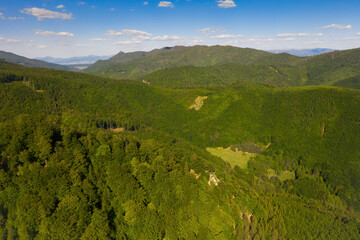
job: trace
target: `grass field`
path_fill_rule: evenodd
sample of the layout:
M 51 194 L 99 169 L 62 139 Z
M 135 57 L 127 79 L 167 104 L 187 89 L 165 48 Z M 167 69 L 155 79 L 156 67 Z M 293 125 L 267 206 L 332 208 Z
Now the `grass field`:
M 213 155 L 221 158 L 225 161 L 229 163 L 233 167 L 238 166 L 243 169 L 246 169 L 248 165 L 247 164 L 251 157 L 256 155 L 257 154 L 246 153 L 242 151 L 233 151 L 229 148 L 223 149 L 225 148 L 220 147 L 216 148 L 207 148 L 205 149 Z

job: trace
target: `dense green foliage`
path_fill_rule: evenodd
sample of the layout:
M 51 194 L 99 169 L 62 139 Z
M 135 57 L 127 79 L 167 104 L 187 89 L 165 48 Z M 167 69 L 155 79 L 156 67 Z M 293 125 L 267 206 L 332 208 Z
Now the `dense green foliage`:
M 0 52 L 0 60 L 1 60 L 28 67 L 33 67 L 46 68 L 62 70 L 74 71 L 78 70 L 74 67 L 55 64 L 44 61 L 33 59 L 31 59 L 14 54 L 9 52 L 1 51 Z
M 337 51 L 323 54 L 308 58 L 305 62 L 301 63 L 301 65 L 307 65 L 309 80 L 308 85 L 318 85 L 323 84 L 328 85 L 332 85 L 337 82 L 360 74 L 360 48 L 348 50 L 341 51 Z
M 246 48 L 239 48 L 227 46 L 214 46 L 210 47 L 204 46 L 195 46 L 193 47 L 178 47 L 155 50 L 146 54 L 141 52 L 129 53 L 125 54 L 121 53 L 106 61 L 97 62 L 85 70 L 85 72 L 118 79 L 131 78 L 138 78 L 154 71 L 170 67 L 185 66 L 206 66 L 219 65 L 231 63 L 238 64 L 283 64 L 292 65 L 300 61 L 301 58 L 286 54 L 273 54 L 263 51 Z M 136 54 L 136 57 L 132 57 L 130 54 Z
M 348 78 L 343 80 L 337 81 L 334 85 L 334 86 L 338 86 L 342 87 L 351 88 L 360 89 L 360 75 L 356 75 L 358 76 Z
M 215 86 L 228 86 L 235 83 L 256 83 L 282 87 L 286 86 L 331 85 L 358 88 L 358 82 L 352 78 L 360 75 L 360 49 L 356 49 L 332 52 L 305 58 L 296 57 L 288 54 L 273 54 L 257 50 L 217 46 L 212 47 L 197 46 L 193 47 L 178 47 L 156 50 L 149 52 L 120 53 L 109 60 L 96 63 L 84 71 L 86 72 L 117 79 L 130 78 L 136 78 L 147 81 L 156 86 L 175 88 L 204 87 Z
M 0 61 L 0 238 L 13 239 L 250 239 L 359 239 L 360 223 L 360 161 L 360 90 L 333 87 L 276 88 L 251 84 L 236 84 L 229 87 L 220 87 L 184 89 L 166 89 L 132 81 L 116 81 L 90 75 L 44 69 L 25 68 Z M 247 170 L 235 167 L 208 153 L 206 147 L 232 147 L 259 154 L 248 162 Z M 295 179 L 281 181 L 275 176 L 268 178 L 269 168 L 279 173 L 285 171 L 295 174 Z M 198 96 L 207 96 L 200 110 L 188 109 Z M 213 171 L 220 181 L 218 186 L 207 183 Z
M 303 70 L 302 72 L 300 67 L 282 66 L 274 66 L 254 64 L 247 65 L 231 64 L 224 65 L 221 65 L 202 67 L 189 66 L 168 68 L 154 72 L 142 77 L 141 80 L 145 80 L 152 85 L 173 88 L 189 88 L 200 87 L 223 86 L 227 86 L 236 83 L 259 83 L 269 85 L 282 87 L 287 86 L 300 86 L 305 84 L 307 80 L 307 76 Z

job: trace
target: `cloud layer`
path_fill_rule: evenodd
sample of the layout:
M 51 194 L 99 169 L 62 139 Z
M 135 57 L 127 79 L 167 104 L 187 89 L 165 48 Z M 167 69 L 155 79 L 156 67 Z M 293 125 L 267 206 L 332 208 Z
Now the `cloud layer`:
M 332 25 L 328 25 L 321 28 L 324 29 L 332 29 L 330 28 L 342 30 L 352 29 L 352 26 L 350 25 L 334 24 L 330 24 Z
M 25 8 L 22 10 L 20 10 L 20 12 L 26 14 L 34 16 L 40 21 L 44 19 L 57 19 L 68 20 L 73 19 L 73 17 L 71 13 L 62 13 L 49 10 L 42 8 L 37 8 L 33 7 L 35 8 Z
M 221 34 L 219 35 L 210 37 L 213 39 L 223 39 L 236 38 L 240 38 L 245 36 L 241 35 L 235 35 L 225 34 Z
M 73 33 L 65 32 L 57 32 L 47 31 L 38 30 L 34 31 L 35 33 L 35 35 L 40 36 L 61 36 L 70 37 L 74 37 L 74 34 Z
M 174 6 L 172 2 L 166 1 L 160 1 L 158 5 L 158 7 L 168 7 L 173 8 Z
M 3 42 L 8 44 L 12 44 L 22 42 L 20 40 L 12 39 L 7 39 L 3 37 L 0 35 L 0 42 Z
M 323 34 L 321 33 L 312 34 L 310 33 L 283 33 L 281 34 L 277 34 L 277 37 L 303 37 L 318 36 L 323 36 Z
M 232 8 L 237 6 L 234 2 L 233 0 L 219 0 L 218 3 L 218 7 L 223 8 Z

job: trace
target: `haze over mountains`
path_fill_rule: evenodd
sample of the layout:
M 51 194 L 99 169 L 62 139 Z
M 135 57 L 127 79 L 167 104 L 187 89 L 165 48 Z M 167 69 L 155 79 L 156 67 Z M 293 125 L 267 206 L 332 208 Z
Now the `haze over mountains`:
M 113 56 L 100 56 L 91 55 L 87 56 L 80 57 L 62 58 L 46 57 L 40 58 L 36 58 L 36 59 L 44 61 L 51 63 L 59 64 L 64 65 L 90 65 L 94 63 L 99 60 L 104 60 L 108 59 Z
M 34 67 L 47 68 L 63 70 L 74 71 L 78 71 L 75 67 L 69 66 L 65 66 L 44 61 L 35 59 L 31 59 L 14 54 L 9 52 L 1 51 L 0 52 L 0 59 L 9 62 L 21 65 L 27 67 Z
M 273 50 L 269 50 L 269 52 L 274 53 L 288 53 L 296 56 L 303 57 L 312 56 L 324 53 L 335 51 L 335 49 L 323 48 L 317 48 L 313 49 L 283 49 Z

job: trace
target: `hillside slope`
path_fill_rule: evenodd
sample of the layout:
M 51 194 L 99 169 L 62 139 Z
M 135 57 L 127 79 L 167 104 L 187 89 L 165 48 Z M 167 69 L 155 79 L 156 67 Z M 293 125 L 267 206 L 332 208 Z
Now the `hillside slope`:
M 156 50 L 149 52 L 121 53 L 111 60 L 99 62 L 90 67 L 86 72 L 117 79 L 132 78 L 137 78 L 141 80 L 146 80 L 154 85 L 174 88 L 210 86 L 217 85 L 228 85 L 239 82 L 253 82 L 278 86 L 334 85 L 342 86 L 338 82 L 360 75 L 360 49 L 355 49 L 331 52 L 304 58 L 297 57 L 287 54 L 274 54 L 252 49 L 244 49 L 233 47 L 213 46 L 215 47 L 196 46 L 194 47 L 178 47 Z
M 0 61 L 0 237 L 30 239 L 88 239 L 94 236 L 99 239 L 161 239 L 165 238 L 210 239 L 358 239 L 360 226 L 360 167 L 359 163 L 360 151 L 360 90 L 331 87 L 276 88 L 250 84 L 236 84 L 231 87 L 221 87 L 189 89 L 165 89 L 131 81 L 115 81 L 91 75 L 45 69 L 31 69 Z M 245 166 L 233 165 L 204 151 L 208 148 L 240 148 L 245 154 L 252 153 Z M 288 179 L 281 178 L 283 173 L 290 173 Z
M 248 64 L 226 64 L 222 65 L 199 67 L 194 66 L 172 67 L 156 71 L 139 78 L 139 82 L 144 80 L 148 83 L 155 86 L 161 86 L 171 88 L 190 88 L 199 87 L 222 86 L 228 86 L 237 83 L 256 83 L 279 87 L 292 86 L 300 86 L 305 85 L 307 78 L 306 69 L 303 67 L 298 67 L 278 65 Z
M 120 53 L 121 56 L 135 57 L 130 60 L 123 61 L 124 58 L 121 58 L 121 62 L 117 62 L 116 56 L 108 61 L 103 61 L 96 63 L 83 72 L 119 79 L 140 77 L 157 70 L 169 67 L 186 66 L 208 66 L 225 64 L 229 63 L 242 64 L 248 64 L 252 63 L 257 64 L 284 64 L 293 65 L 302 59 L 288 54 L 274 54 L 254 49 L 218 46 L 195 46 L 191 47 L 183 47 L 165 48 L 153 51 L 146 54 L 142 52 L 135 52 L 134 55 Z
M 308 85 L 332 85 L 338 81 L 340 81 L 350 77 L 353 77 L 360 74 L 360 48 L 356 49 L 331 52 L 307 58 L 304 62 L 299 64 L 307 67 L 308 71 Z
M 9 52 L 1 51 L 0 52 L 0 59 L 9 62 L 21 65 L 27 67 L 31 67 L 46 68 L 62 70 L 73 71 L 77 71 L 77 69 L 73 67 L 69 66 L 65 66 L 57 64 L 55 64 L 47 62 L 41 60 L 31 59 L 14 54 Z

